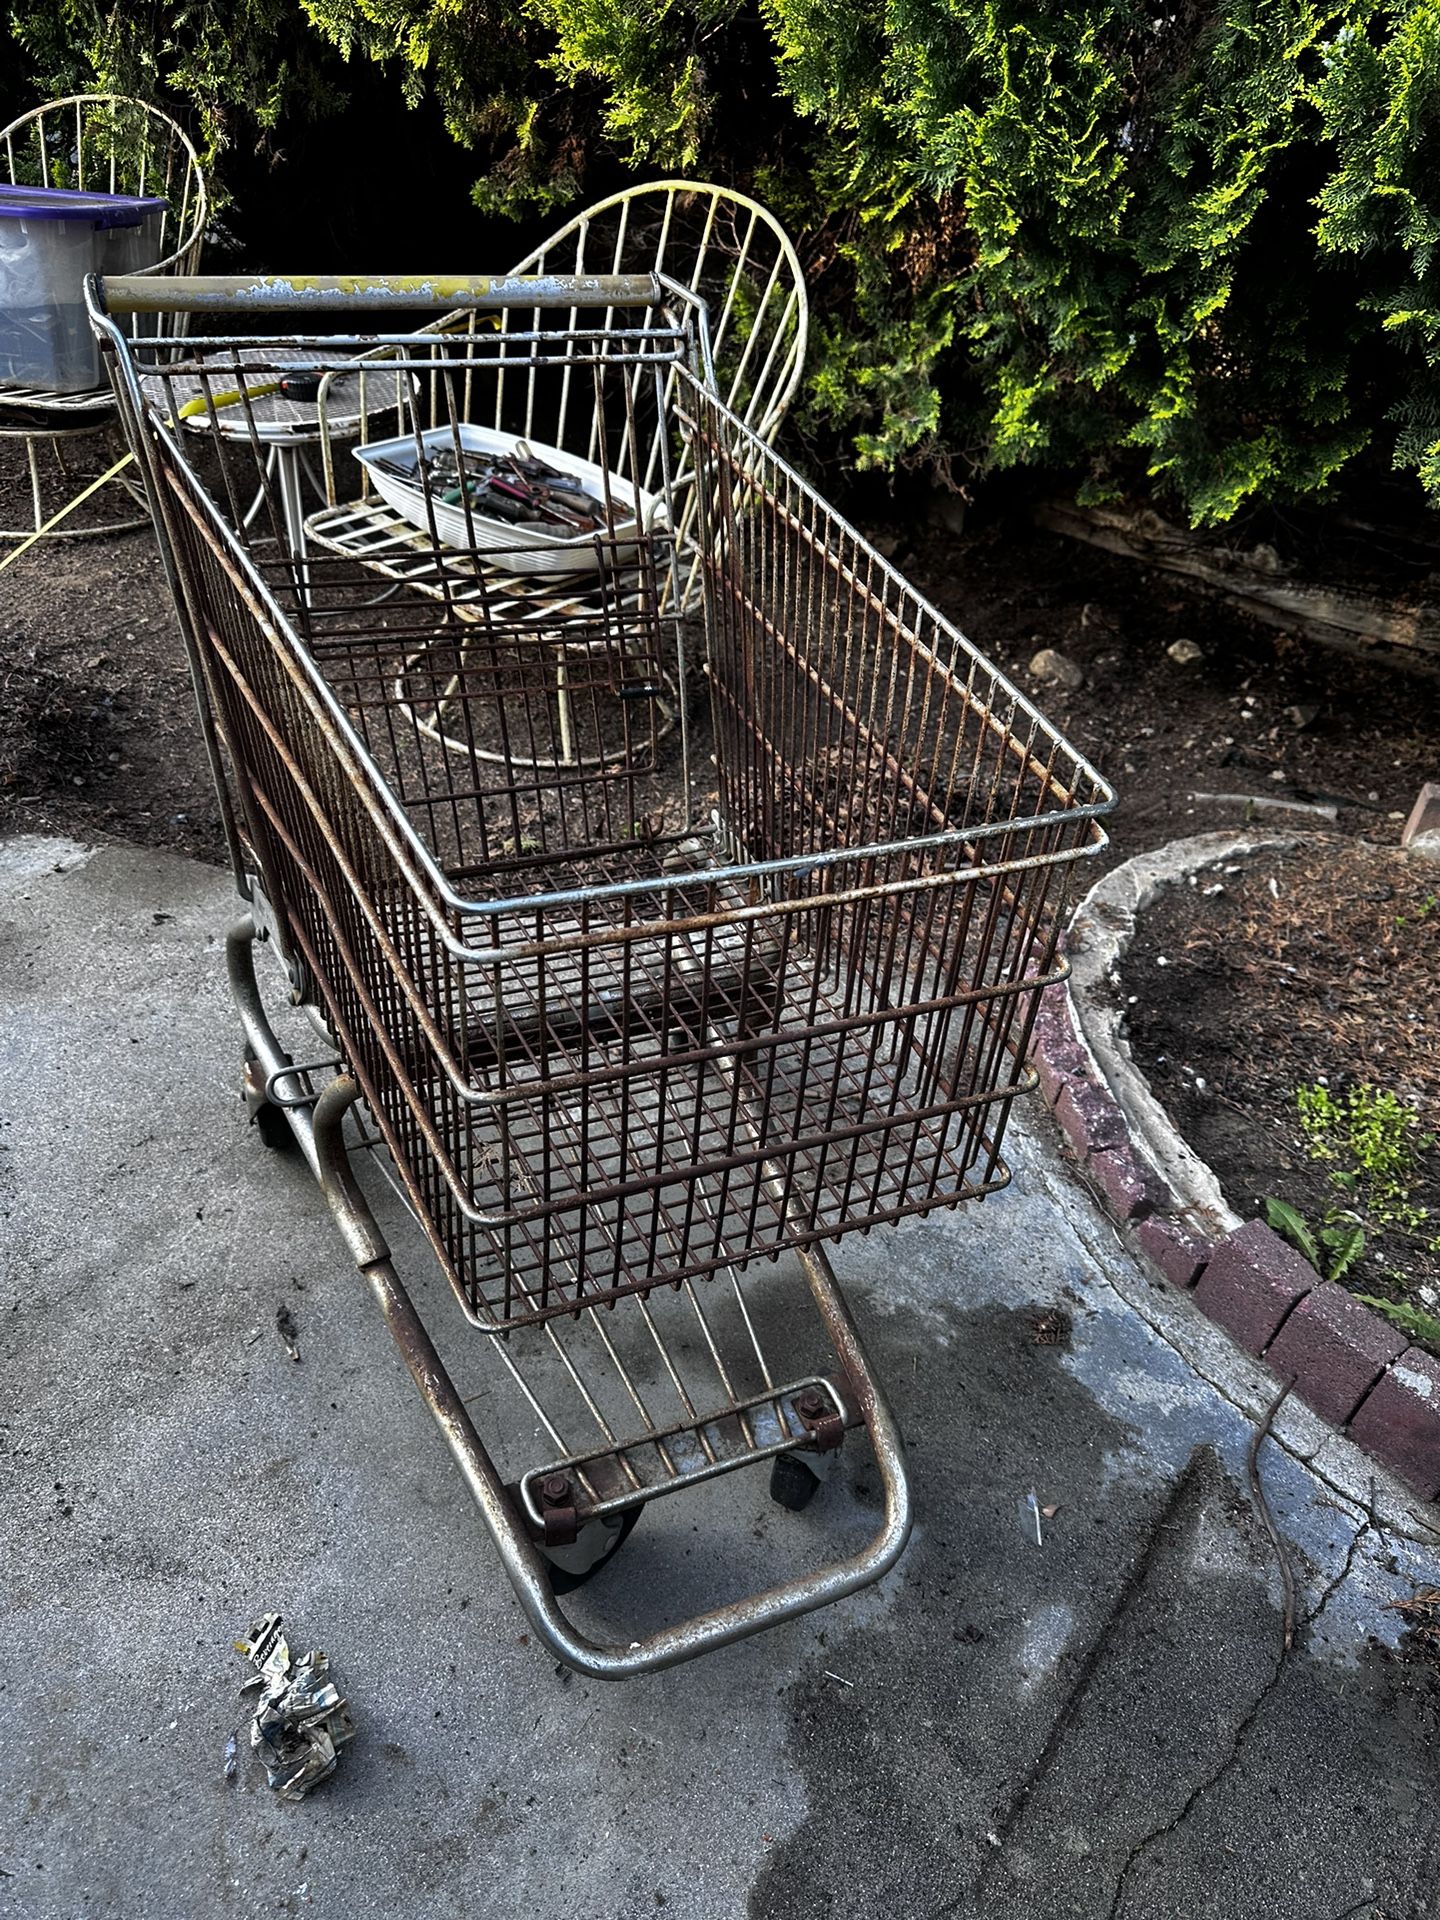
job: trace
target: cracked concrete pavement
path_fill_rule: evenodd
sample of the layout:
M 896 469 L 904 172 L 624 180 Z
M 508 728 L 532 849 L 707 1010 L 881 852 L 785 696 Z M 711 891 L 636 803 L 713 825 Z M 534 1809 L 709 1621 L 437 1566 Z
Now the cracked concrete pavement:
M 1298 1581 L 1299 1635 L 1282 1658 L 1278 1564 L 1249 1497 L 1245 1453 L 1275 1383 L 1182 1300 L 1141 1274 L 1058 1158 L 1041 1114 L 1014 1130 L 1015 1185 L 983 1208 L 846 1243 L 836 1260 L 908 1438 L 920 1523 L 900 1567 L 876 1590 L 688 1667 L 616 1688 L 559 1676 L 530 1639 L 465 1494 L 312 1187 L 244 1128 L 220 944 L 233 904 L 225 876 L 166 854 L 29 839 L 0 844 L 0 1185 L 6 1476 L 0 1913 L 51 1919 L 243 1915 L 594 1916 L 599 1920 L 913 1916 L 1417 1920 L 1440 1909 L 1439 1676 L 1407 1643 L 1391 1602 L 1440 1579 L 1437 1521 L 1302 1408 L 1285 1406 L 1260 1463 Z M 653 1508 L 587 1603 L 609 1619 L 764 1569 L 790 1540 L 864 1513 L 866 1461 L 848 1444 L 819 1499 L 800 1517 L 772 1508 L 749 1478 Z M 277 1802 L 243 1748 L 236 1780 L 223 1778 L 224 1742 L 243 1720 L 234 1637 L 269 1606 L 333 1654 L 361 1728 L 336 1777 L 298 1808 Z M 391 1226 L 399 1264 L 451 1352 L 467 1337 L 412 1230 Z M 725 1567 L 705 1566 L 700 1519 L 727 1543 Z M 282 1302 L 298 1326 L 299 1364 L 273 1329 Z M 1055 1512 L 1036 1545 L 1029 1493 Z

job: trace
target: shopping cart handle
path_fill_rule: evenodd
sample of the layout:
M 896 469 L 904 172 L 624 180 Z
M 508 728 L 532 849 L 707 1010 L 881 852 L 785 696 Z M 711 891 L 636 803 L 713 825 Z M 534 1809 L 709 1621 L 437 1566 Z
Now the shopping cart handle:
M 140 275 L 91 278 L 94 307 L 110 314 L 285 312 L 361 314 L 388 307 L 407 312 L 469 309 L 655 307 L 662 303 L 663 289 L 658 274 L 627 275 L 381 276 L 194 276 Z

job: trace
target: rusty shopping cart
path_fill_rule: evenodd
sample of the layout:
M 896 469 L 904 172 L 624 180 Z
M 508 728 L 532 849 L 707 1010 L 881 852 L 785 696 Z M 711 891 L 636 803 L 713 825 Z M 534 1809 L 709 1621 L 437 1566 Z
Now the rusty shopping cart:
M 721 402 L 707 373 L 704 311 L 679 287 L 650 276 L 602 280 L 90 283 L 89 300 L 149 495 L 179 611 L 246 916 L 229 941 L 231 976 L 246 1036 L 248 1104 L 267 1140 L 299 1144 L 450 1447 L 532 1623 L 560 1659 L 600 1677 L 654 1669 L 835 1599 L 882 1575 L 904 1548 L 911 1512 L 899 1433 L 822 1249 L 842 1234 L 982 1197 L 1007 1181 L 1000 1149 L 1041 990 L 1060 975 L 1054 931 L 1072 863 L 1101 849 L 1112 792 L 1040 714 Z M 801 1506 L 826 1455 L 869 1442 L 877 1493 L 817 1563 L 673 1624 L 602 1638 L 574 1626 L 556 1598 L 610 1559 L 647 1503 L 681 1492 L 706 1514 L 705 1482 L 761 1467 L 782 1506 Z M 241 431 L 260 394 L 300 366 L 347 389 L 302 556 L 292 551 L 263 431 Z M 469 1322 L 460 1361 L 446 1365 L 398 1276 L 355 1167 L 387 1165 Z M 256 981 L 256 942 L 279 955 L 288 997 L 324 1036 L 321 1066 L 287 1051 Z M 187 305 L 195 347 L 127 337 L 116 318 L 159 300 Z M 561 411 L 589 409 L 591 459 L 557 455 Z M 228 431 L 187 434 L 187 421 L 224 412 Z M 480 1387 L 457 1383 L 474 1356 L 489 1364 Z M 810 1519 L 786 1531 L 813 1552 Z

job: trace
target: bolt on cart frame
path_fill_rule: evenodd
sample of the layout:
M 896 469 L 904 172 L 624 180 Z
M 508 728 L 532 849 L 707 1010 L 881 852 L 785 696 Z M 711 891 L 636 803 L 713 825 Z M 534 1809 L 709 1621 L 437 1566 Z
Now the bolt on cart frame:
M 603 1678 L 658 1668 L 837 1598 L 881 1576 L 904 1548 L 911 1512 L 900 1438 L 822 1248 L 844 1233 L 984 1196 L 1008 1179 L 1000 1150 L 1041 990 L 1062 975 L 1054 932 L 1073 863 L 1101 850 L 1112 792 L 1039 713 L 720 401 L 706 372 L 704 311 L 659 277 L 457 282 L 92 282 L 87 294 L 149 495 L 181 618 L 240 889 L 251 909 L 228 943 L 253 1115 L 300 1146 L 460 1467 L 531 1622 L 562 1661 Z M 555 1597 L 617 1547 L 646 1503 L 764 1461 L 777 1499 L 797 1506 L 800 1466 L 863 1428 L 879 1470 L 881 1515 L 869 1544 L 763 1591 L 612 1646 L 574 1627 Z M 298 348 L 323 381 L 360 355 L 409 425 L 422 579 L 312 541 L 302 562 L 290 552 L 261 434 L 235 433 L 267 368 L 293 367 Z M 545 394 L 594 407 L 598 524 L 569 575 L 530 572 L 510 554 L 439 536 L 426 459 L 434 434 L 463 466 L 467 420 L 505 421 L 507 381 L 542 457 Z M 361 1101 L 403 1193 L 514 1406 L 500 1469 L 401 1282 L 351 1164 Z M 328 1084 L 283 1049 L 252 964 L 257 928 L 280 952 L 292 990 L 339 1057 Z M 175 300 L 227 331 L 184 347 L 128 340 L 111 316 Z M 372 328 L 428 309 L 505 313 L 505 328 Z M 186 438 L 166 390 L 196 391 L 233 431 Z M 560 634 L 572 663 L 563 754 L 553 670 L 532 670 Z M 676 582 L 699 563 L 704 640 L 693 635 Z M 346 450 L 329 447 L 332 490 L 343 496 Z M 672 476 L 694 475 L 683 513 L 672 511 Z M 444 698 L 445 739 L 423 719 Z

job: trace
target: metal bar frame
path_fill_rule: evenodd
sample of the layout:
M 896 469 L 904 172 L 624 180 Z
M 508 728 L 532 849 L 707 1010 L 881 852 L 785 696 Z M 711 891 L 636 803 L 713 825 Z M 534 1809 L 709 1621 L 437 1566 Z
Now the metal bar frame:
M 601 1645 L 576 1628 L 555 1599 L 545 1560 L 517 1508 L 394 1265 L 391 1252 L 356 1177 L 342 1128 L 361 1091 L 353 1078 L 338 1074 L 315 1102 L 287 1103 L 282 1109 L 307 1165 L 319 1185 L 358 1271 L 369 1287 L 423 1401 L 441 1431 L 532 1627 L 558 1660 L 594 1679 L 621 1680 L 669 1667 L 839 1600 L 882 1577 L 899 1560 L 914 1522 L 900 1433 L 828 1260 L 817 1247 L 799 1254 L 811 1296 L 825 1326 L 881 1476 L 882 1522 L 863 1550 L 819 1570 L 651 1633 L 642 1639 Z M 254 967 L 255 924 L 249 917 L 236 924 L 226 941 L 229 979 L 248 1047 L 271 1083 L 281 1086 L 303 1070 L 292 1066 L 266 1014 Z M 766 1459 L 776 1448 L 752 1456 Z

